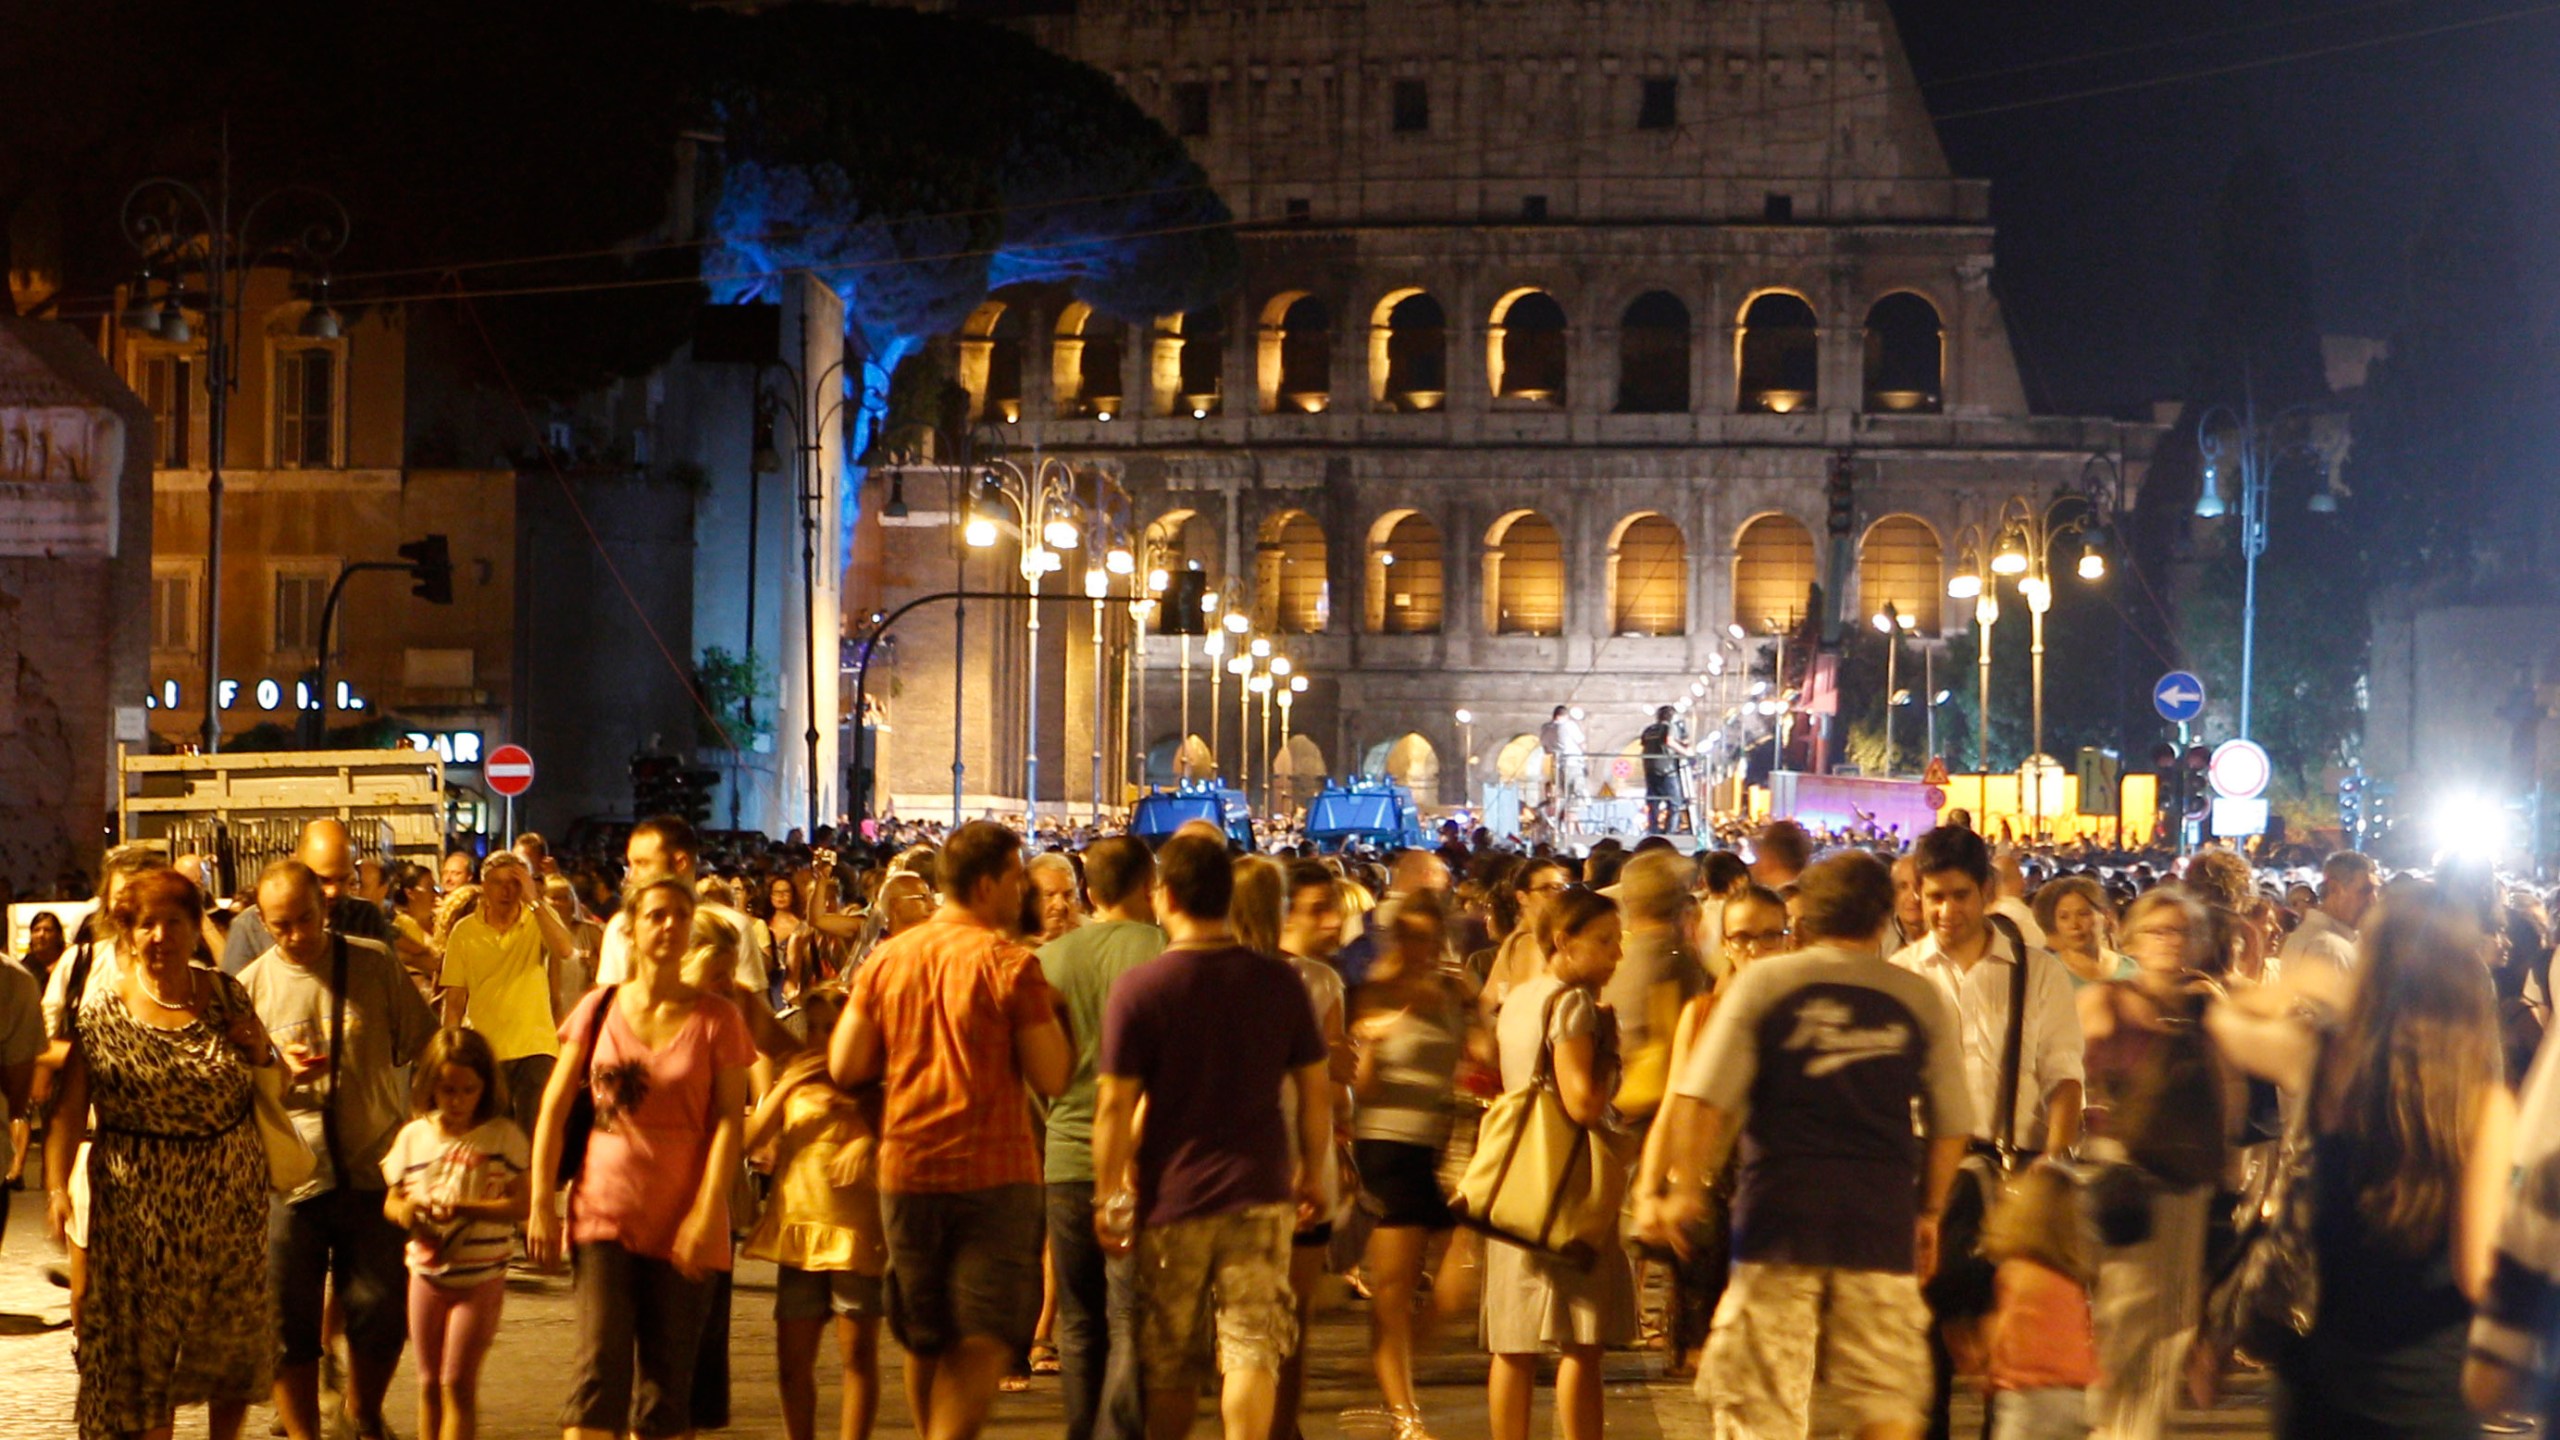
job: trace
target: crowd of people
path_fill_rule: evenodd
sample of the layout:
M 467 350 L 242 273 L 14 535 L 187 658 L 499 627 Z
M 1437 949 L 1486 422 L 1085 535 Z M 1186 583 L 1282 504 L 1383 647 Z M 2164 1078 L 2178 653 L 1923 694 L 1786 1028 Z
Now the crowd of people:
M 109 852 L 86 920 L 41 917 L 20 960 L 0 963 L 0 1078 L 16 1177 L 41 1178 L 73 1305 L 82 1436 L 167 1435 L 177 1407 L 206 1405 L 218 1440 L 268 1402 L 290 1440 L 387 1435 L 392 1376 L 413 1355 L 420 1436 L 469 1440 L 514 1267 L 569 1270 L 578 1326 L 558 1422 L 568 1435 L 675 1436 L 728 1426 L 733 1346 L 771 1343 L 790 1440 L 818 1435 L 816 1368 L 834 1325 L 844 1440 L 868 1436 L 881 1407 L 881 1331 L 903 1351 L 904 1404 L 920 1436 L 975 1436 L 1005 1392 L 1056 1374 L 1070 1440 L 1186 1434 L 1208 1388 L 1228 1440 L 1299 1435 L 1307 1330 L 1319 1297 L 1345 1285 L 1366 1299 L 1375 1424 L 1403 1440 L 1432 1434 L 1415 1362 L 1473 1336 L 1496 1440 L 1526 1440 L 1543 1374 L 1565 1440 L 1603 1433 L 1607 1352 L 1656 1349 L 1721 1437 L 1945 1435 L 1954 1394 L 1977 1389 L 1997 1437 L 2151 1437 L 2241 1364 L 2272 1371 L 2275 1429 L 2285 1437 L 2478 1435 L 2540 1413 L 2560 1289 L 2560 1064 L 2537 1064 L 2552 994 L 2547 897 L 2461 866 L 2396 877 L 2345 851 L 2299 882 L 2222 848 L 2181 859 L 2017 852 L 1953 824 L 1898 845 L 1775 822 L 1693 855 L 1663 836 L 1574 853 L 1465 835 L 1385 856 L 1238 852 L 1206 824 L 1153 845 L 1111 833 L 1026 837 L 997 823 L 711 854 L 683 820 L 634 825 L 616 862 L 553 855 L 538 837 L 427 868 L 362 857 L 333 821 L 225 898 L 214 863 L 133 845 Z M 769 1330 L 734 1306 L 740 1257 L 777 1266 Z

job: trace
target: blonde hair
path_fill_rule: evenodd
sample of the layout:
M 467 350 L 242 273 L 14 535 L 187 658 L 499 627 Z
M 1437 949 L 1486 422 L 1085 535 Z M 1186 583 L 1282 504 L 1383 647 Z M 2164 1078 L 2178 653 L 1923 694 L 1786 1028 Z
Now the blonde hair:
M 1984 1223 L 1981 1239 L 1983 1255 L 1996 1263 L 2019 1258 L 2041 1265 L 2086 1286 L 2093 1279 L 2073 1180 L 2060 1166 L 2040 1161 L 2007 1182 Z
M 738 956 L 743 942 L 738 928 L 726 918 L 713 911 L 697 909 L 692 917 L 691 944 L 681 961 L 680 972 L 685 983 L 699 989 L 724 993 L 731 988 Z
M 1233 860 L 1234 887 L 1229 912 L 1229 925 L 1239 943 L 1257 953 L 1273 956 L 1280 955 L 1280 932 L 1286 892 L 1286 873 L 1281 865 L 1266 856 L 1248 855 Z

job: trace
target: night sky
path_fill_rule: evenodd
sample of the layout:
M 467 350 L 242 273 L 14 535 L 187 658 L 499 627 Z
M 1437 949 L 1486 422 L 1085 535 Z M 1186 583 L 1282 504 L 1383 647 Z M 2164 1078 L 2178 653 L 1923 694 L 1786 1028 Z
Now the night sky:
M 2389 336 L 2400 310 L 2405 251 L 2431 199 L 2466 150 L 2502 178 L 2529 249 L 2521 258 L 2538 333 L 2547 325 L 2555 276 L 2547 224 L 2560 190 L 2560 2 L 2533 0 L 1891 0 L 1907 47 L 1957 173 L 1994 181 L 2002 293 L 2035 399 L 2063 411 L 2124 411 L 2179 393 L 2203 278 L 2213 200 L 2235 156 L 2251 145 L 2266 145 L 2292 165 L 2305 197 L 2321 323 L 2329 333 Z M 2282 57 L 2299 57 L 2219 76 L 2198 73 Z

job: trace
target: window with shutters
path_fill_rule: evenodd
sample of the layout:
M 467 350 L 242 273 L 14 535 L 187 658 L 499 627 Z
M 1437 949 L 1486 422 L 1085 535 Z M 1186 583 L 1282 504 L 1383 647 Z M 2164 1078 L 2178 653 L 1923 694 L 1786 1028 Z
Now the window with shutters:
M 278 351 L 275 367 L 274 463 L 278 469 L 333 468 L 338 465 L 339 356 L 328 348 L 303 348 Z
M 144 355 L 139 362 L 135 385 L 153 416 L 155 440 L 154 466 L 171 470 L 188 466 L 199 358 L 192 353 L 172 351 Z
M 196 568 L 191 565 L 155 566 L 153 577 L 151 648 L 157 652 L 190 653 L 196 650 L 199 614 Z
M 274 576 L 272 596 L 272 653 L 281 656 L 311 657 L 317 654 L 327 592 L 333 576 L 318 567 L 296 567 L 279 567 Z

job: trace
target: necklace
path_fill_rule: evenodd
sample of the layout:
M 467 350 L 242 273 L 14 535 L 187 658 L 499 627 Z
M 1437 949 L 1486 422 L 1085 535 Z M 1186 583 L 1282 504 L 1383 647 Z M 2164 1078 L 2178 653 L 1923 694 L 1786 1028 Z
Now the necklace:
M 165 997 L 153 986 L 147 969 L 137 968 L 135 975 L 136 981 L 149 998 L 166 1010 L 191 1010 L 195 1003 L 195 984 L 191 970 L 187 978 L 189 993 L 183 1003 L 173 1001 Z

